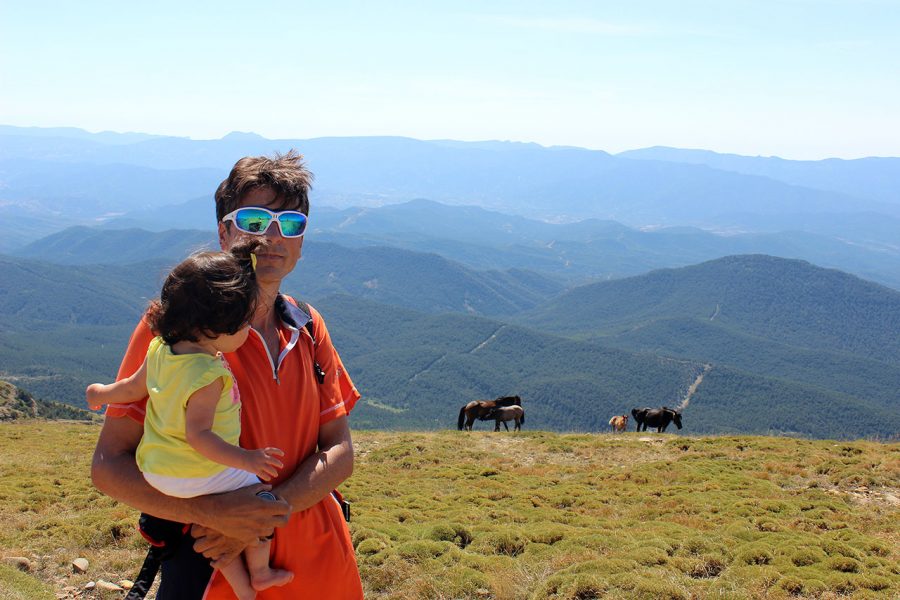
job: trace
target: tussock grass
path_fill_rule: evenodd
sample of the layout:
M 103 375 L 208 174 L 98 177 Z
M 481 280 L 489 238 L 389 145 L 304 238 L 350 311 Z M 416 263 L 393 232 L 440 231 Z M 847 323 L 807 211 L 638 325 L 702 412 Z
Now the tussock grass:
M 355 432 L 356 470 L 341 490 L 353 504 L 352 534 L 367 598 L 409 600 L 424 598 L 563 599 L 604 598 L 900 598 L 900 444 L 820 441 L 740 436 L 704 437 L 635 434 L 615 435 L 569 435 L 540 432 L 507 433 L 450 431 L 421 433 Z M 82 554 L 92 559 L 90 578 L 116 579 L 134 576 L 144 552 L 143 540 L 134 533 L 135 513 L 92 490 L 89 480 L 89 459 L 98 428 L 72 424 L 32 422 L 0 425 L 0 544 L 4 554 L 37 558 L 30 575 L 0 569 L 0 585 L 22 589 L 25 581 L 53 590 L 87 581 L 88 575 L 71 575 L 70 560 Z

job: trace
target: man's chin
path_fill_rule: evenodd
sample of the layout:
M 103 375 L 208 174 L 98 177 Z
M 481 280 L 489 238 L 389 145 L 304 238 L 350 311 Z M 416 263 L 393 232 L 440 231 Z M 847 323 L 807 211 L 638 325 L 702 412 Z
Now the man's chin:
M 257 281 L 261 284 L 272 283 L 280 283 L 282 279 L 287 275 L 282 268 L 279 268 L 258 264 L 255 273 Z

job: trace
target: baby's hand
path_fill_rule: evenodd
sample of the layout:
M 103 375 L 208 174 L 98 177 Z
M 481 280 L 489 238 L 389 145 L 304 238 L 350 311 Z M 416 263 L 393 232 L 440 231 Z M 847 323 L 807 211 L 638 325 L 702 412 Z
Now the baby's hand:
M 102 391 L 105 386 L 103 384 L 95 383 L 88 386 L 86 390 L 86 403 L 91 410 L 99 410 L 104 404 L 101 399 L 101 395 Z
M 255 474 L 263 481 L 267 481 L 275 477 L 279 471 L 283 466 L 282 462 L 277 459 L 276 456 L 284 456 L 284 452 L 278 448 L 268 447 L 254 450 L 245 450 L 246 470 Z

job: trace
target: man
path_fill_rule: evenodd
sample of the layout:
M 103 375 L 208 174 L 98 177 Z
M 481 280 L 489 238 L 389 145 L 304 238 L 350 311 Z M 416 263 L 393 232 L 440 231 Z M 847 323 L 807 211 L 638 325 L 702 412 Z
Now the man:
M 242 548 L 274 532 L 271 565 L 294 572 L 292 583 L 260 592 L 259 599 L 360 599 L 363 595 L 352 544 L 340 505 L 330 492 L 353 473 L 353 451 L 347 416 L 359 397 L 332 344 L 326 326 L 316 311 L 310 308 L 315 341 L 304 326 L 310 318 L 279 292 L 281 282 L 293 270 L 301 255 L 311 177 L 296 152 L 274 157 L 246 157 L 238 161 L 215 195 L 219 242 L 223 250 L 250 236 L 263 241 L 254 267 L 261 294 L 247 343 L 226 358 L 241 391 L 243 448 L 276 447 L 284 450 L 284 467 L 273 481 L 220 495 L 181 499 L 165 496 L 148 485 L 137 468 L 134 454 L 143 433 L 144 402 L 118 407 L 110 405 L 95 451 L 91 473 L 95 486 L 108 495 L 156 517 L 193 525 L 194 545 L 183 543 L 175 557 L 163 562 L 159 600 L 209 600 L 234 597 L 223 577 L 212 568 L 239 558 Z M 128 376 L 140 366 L 153 334 L 143 319 L 132 336 L 118 378 Z M 269 487 L 279 500 L 273 502 L 255 495 Z

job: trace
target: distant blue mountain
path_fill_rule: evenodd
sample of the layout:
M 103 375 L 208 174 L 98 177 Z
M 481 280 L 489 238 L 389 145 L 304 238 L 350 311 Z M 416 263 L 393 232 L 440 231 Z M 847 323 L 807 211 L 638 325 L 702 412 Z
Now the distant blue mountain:
M 857 215 L 871 228 L 867 237 L 851 237 L 835 223 L 831 236 L 801 231 L 718 235 L 692 227 L 674 227 L 639 231 L 616 222 L 591 219 L 574 223 L 554 224 L 467 206 L 449 206 L 422 199 L 409 202 L 370 208 L 312 207 L 307 244 L 331 243 L 346 248 L 384 246 L 439 255 L 478 270 L 526 269 L 564 281 L 569 285 L 645 273 L 653 269 L 683 266 L 732 254 L 760 253 L 807 260 L 820 266 L 834 267 L 900 290 L 900 221 L 894 229 L 887 217 Z M 134 212 L 106 221 L 101 228 L 72 228 L 16 248 L 10 254 L 61 263 L 84 264 L 109 262 L 119 264 L 160 257 L 181 258 L 202 239 L 215 243 L 212 198 L 202 197 L 185 203 Z M 811 223 L 824 226 L 830 221 L 812 218 Z M 174 228 L 200 230 L 178 232 Z
M 830 159 L 815 161 L 796 161 L 773 157 L 753 157 L 730 154 L 721 154 L 706 150 L 694 150 L 658 146 L 649 148 L 627 151 L 616 155 L 625 158 L 702 165 L 720 170 L 766 177 L 794 185 L 836 192 L 861 198 L 867 198 L 900 205 L 900 158 L 886 157 L 874 157 L 850 160 Z
M 231 134 L 220 140 L 192 140 L 184 138 L 160 137 L 116 146 L 70 137 L 37 137 L 22 129 L 17 135 L 0 135 L 0 159 L 21 158 L 95 164 L 126 164 L 156 169 L 214 169 L 222 173 L 241 156 L 285 151 L 293 147 L 303 152 L 316 176 L 316 197 L 334 205 L 384 204 L 424 197 L 452 204 L 473 204 L 509 213 L 564 220 L 587 218 L 615 219 L 633 225 L 660 224 L 716 224 L 720 216 L 740 211 L 768 215 L 832 212 L 841 213 L 868 211 L 900 216 L 900 205 L 854 193 L 836 192 L 789 184 L 763 177 L 678 162 L 641 161 L 586 149 L 497 142 L 424 141 L 399 137 L 321 138 L 302 140 L 268 140 L 252 134 Z

